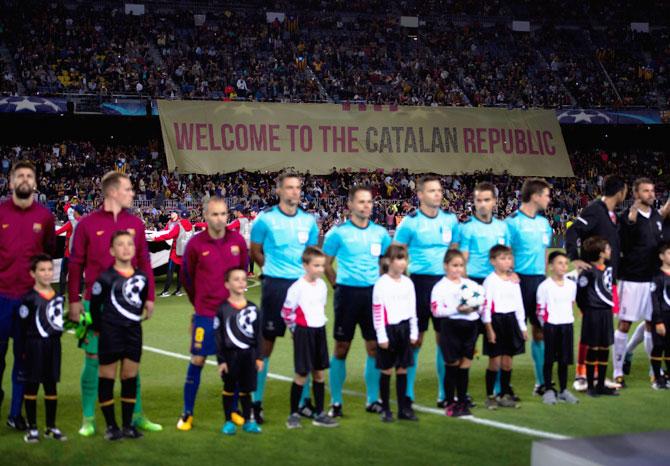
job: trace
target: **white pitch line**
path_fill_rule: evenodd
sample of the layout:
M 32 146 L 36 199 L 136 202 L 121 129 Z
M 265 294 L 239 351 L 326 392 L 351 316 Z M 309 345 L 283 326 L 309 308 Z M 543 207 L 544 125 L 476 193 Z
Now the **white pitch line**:
M 554 433 L 515 425 L 471 416 L 464 416 L 457 419 L 508 431 L 531 436 L 556 440 L 569 439 L 570 437 Z M 166 356 L 184 360 L 190 361 L 190 356 L 144 345 L 142 349 Z M 413 406 L 416 411 L 432 414 L 444 416 L 444 410 L 425 406 L 414 403 Z M 268 373 L 268 377 L 275 380 L 292 383 L 292 378 L 277 374 L 272 373 Z M 360 397 L 366 396 L 364 394 L 349 390 L 343 390 L 343 394 Z M 206 360 L 206 364 L 217 366 L 218 364 L 213 360 Z

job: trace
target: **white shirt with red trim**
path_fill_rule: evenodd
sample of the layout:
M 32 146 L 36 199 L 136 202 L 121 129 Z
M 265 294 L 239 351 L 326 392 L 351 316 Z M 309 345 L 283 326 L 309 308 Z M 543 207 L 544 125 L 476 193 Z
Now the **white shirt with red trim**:
M 410 327 L 410 339 L 415 341 L 418 337 L 418 326 L 416 312 L 416 300 L 415 291 L 413 283 L 407 276 L 403 275 L 397 280 L 392 278 L 388 274 L 384 274 L 376 282 L 373 289 L 373 323 L 376 331 L 378 343 L 385 343 L 389 341 L 386 331 L 386 326 L 398 324 L 409 319 Z
M 577 288 L 575 282 L 564 277 L 563 285 L 559 285 L 553 278 L 549 277 L 540 284 L 537 291 L 537 315 L 540 322 L 554 324 L 552 325 L 569 324 L 574 323 L 573 307 L 576 297 Z
M 286 298 L 282 310 L 282 316 L 288 327 L 292 329 L 296 326 L 304 327 L 319 328 L 325 326 L 327 319 L 326 320 L 325 310 L 327 299 L 327 287 L 324 281 L 320 278 L 312 282 L 308 282 L 303 276 L 295 282 L 294 282 L 288 290 Z
M 485 280 L 483 284 L 486 294 L 486 298 L 484 306 L 484 311 L 482 315 L 482 322 L 486 324 L 491 322 L 492 314 L 498 314 L 515 313 L 517 321 L 521 330 L 526 332 L 525 314 L 521 290 L 519 283 L 516 283 L 511 280 L 505 280 L 493 272 Z
M 461 304 L 461 295 L 463 285 L 478 286 L 476 282 L 466 278 L 461 278 L 457 283 L 445 277 L 443 277 L 440 281 L 436 283 L 431 292 L 431 311 L 434 317 L 439 318 L 447 318 L 461 320 L 475 321 L 479 319 L 481 309 L 478 309 L 473 312 L 467 313 L 460 312 L 458 308 Z

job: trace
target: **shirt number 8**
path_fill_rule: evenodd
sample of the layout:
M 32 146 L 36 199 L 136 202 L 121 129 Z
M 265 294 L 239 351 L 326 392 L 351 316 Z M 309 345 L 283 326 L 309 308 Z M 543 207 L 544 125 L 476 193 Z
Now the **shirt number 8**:
M 204 336 L 205 332 L 204 328 L 200 327 L 197 327 L 195 331 L 195 335 L 194 337 L 195 341 L 200 343 L 201 342 L 204 340 Z

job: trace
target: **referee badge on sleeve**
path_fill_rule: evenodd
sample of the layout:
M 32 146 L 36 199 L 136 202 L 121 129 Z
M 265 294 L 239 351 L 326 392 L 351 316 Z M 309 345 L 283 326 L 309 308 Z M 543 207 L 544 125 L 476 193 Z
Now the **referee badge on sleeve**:
M 585 276 L 581 276 L 579 279 L 578 283 L 580 287 L 585 287 L 587 286 L 589 281 L 587 277 Z
M 19 314 L 22 319 L 23 319 L 27 318 L 29 314 L 29 310 L 27 306 L 23 305 L 19 308 Z
M 307 242 L 308 238 L 308 232 L 306 231 L 298 231 L 298 239 L 300 243 L 300 244 L 304 244 Z
M 100 283 L 96 281 L 93 285 L 92 290 L 92 294 L 97 296 L 98 294 L 99 296 L 102 291 L 102 288 Z
M 372 243 L 370 247 L 370 252 L 372 256 L 377 257 L 381 255 L 381 244 L 379 243 Z

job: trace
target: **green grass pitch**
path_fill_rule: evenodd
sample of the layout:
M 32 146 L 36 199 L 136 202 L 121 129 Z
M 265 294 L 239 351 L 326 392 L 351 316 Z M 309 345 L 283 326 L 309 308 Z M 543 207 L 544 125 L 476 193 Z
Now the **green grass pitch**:
M 104 427 L 101 413 L 97 412 L 98 433 L 94 438 L 84 439 L 77 434 L 81 416 L 79 389 L 79 378 L 83 357 L 72 335 L 64 335 L 62 380 L 59 386 L 58 426 L 68 435 L 69 440 L 63 444 L 43 439 L 38 445 L 25 445 L 21 435 L 5 426 L 10 391 L 9 370 L 5 372 L 3 387 L 7 395 L 2 407 L 0 433 L 0 463 L 7 465 L 25 464 L 110 465 L 146 464 L 151 465 L 262 464 L 485 464 L 525 465 L 529 463 L 532 442 L 539 437 L 420 411 L 418 423 L 397 422 L 390 425 L 382 424 L 377 416 L 364 412 L 364 399 L 357 395 L 345 395 L 344 417 L 337 429 L 321 429 L 304 422 L 302 430 L 290 431 L 283 425 L 288 413 L 289 385 L 286 381 L 268 380 L 264 405 L 267 420 L 261 435 L 253 436 L 239 431 L 235 437 L 226 437 L 220 433 L 223 417 L 220 395 L 221 383 L 214 366 L 205 366 L 196 405 L 194 429 L 190 432 L 176 431 L 175 424 L 182 408 L 182 390 L 187 364 L 185 360 L 145 350 L 142 361 L 142 393 L 145 411 L 151 419 L 164 425 L 162 433 L 148 433 L 139 441 L 125 440 L 111 444 L 103 440 Z M 594 399 L 579 394 L 580 405 L 544 406 L 538 397 L 531 396 L 534 380 L 529 352 L 515 360 L 512 382 L 522 401 L 520 409 L 488 412 L 483 408 L 485 358 L 475 359 L 471 374 L 470 392 L 479 404 L 472 412 L 478 418 L 570 437 L 649 431 L 667 428 L 670 417 L 670 393 L 651 391 L 645 358 L 641 346 L 636 353 L 629 385 L 618 398 Z M 144 324 L 144 341 L 146 346 L 187 356 L 189 347 L 189 321 L 192 310 L 186 298 L 158 298 L 154 318 Z M 434 408 L 436 399 L 435 350 L 434 333 L 429 329 L 420 355 L 417 379 L 417 403 Z M 358 332 L 348 360 L 346 389 L 364 393 L 363 373 L 364 349 Z M 291 377 L 292 373 L 292 351 L 289 338 L 279 339 L 270 364 L 270 373 Z M 44 410 L 41 391 L 38 402 L 38 423 L 44 428 Z M 259 304 L 260 288 L 254 285 L 249 292 L 249 299 Z M 332 293 L 329 298 L 329 336 L 332 332 Z M 117 402 L 116 414 L 120 419 L 120 407 Z M 12 366 L 8 354 L 8 369 Z M 118 400 L 118 382 L 115 388 Z

